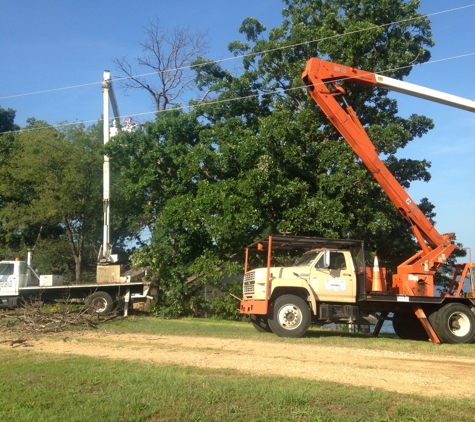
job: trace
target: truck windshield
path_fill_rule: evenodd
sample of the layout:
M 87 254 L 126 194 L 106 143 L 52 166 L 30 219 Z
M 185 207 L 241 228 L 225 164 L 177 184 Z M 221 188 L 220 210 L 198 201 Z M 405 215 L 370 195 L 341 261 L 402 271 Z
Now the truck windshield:
M 306 252 L 304 255 L 297 259 L 294 265 L 295 266 L 307 266 L 309 267 L 313 265 L 318 255 L 320 254 L 321 250 L 313 250 Z
M 14 265 L 10 263 L 0 263 L 0 276 L 6 275 L 5 276 L 13 275 L 14 273 Z

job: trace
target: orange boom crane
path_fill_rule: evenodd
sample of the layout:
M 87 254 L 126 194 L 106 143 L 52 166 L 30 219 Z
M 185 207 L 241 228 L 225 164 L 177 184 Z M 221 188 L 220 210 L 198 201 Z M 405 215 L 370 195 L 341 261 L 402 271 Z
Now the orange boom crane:
M 398 266 L 397 273 L 393 276 L 392 293 L 413 296 L 434 296 L 434 275 L 455 249 L 456 245 L 452 241 L 455 233 L 440 234 L 406 192 L 378 156 L 378 151 L 369 138 L 351 106 L 347 104 L 344 98 L 345 90 L 338 82 L 352 83 L 389 89 L 470 111 L 475 113 L 475 102 L 459 97 L 365 71 L 315 58 L 308 61 L 302 77 L 308 91 L 315 101 L 370 171 L 399 211 L 409 224 L 422 250 Z M 462 282 L 457 292 L 459 295 L 463 282 Z
M 402 339 L 423 340 L 429 339 L 434 343 L 470 343 L 475 341 L 475 288 L 471 279 L 469 291 L 461 292 L 468 272 L 473 273 L 473 262 L 457 264 L 448 293 L 436 296 L 434 290 L 434 275 L 457 247 L 453 242 L 454 233 L 440 234 L 386 167 L 354 111 L 344 99 L 345 90 L 338 82 L 353 83 L 393 90 L 470 111 L 475 113 L 475 102 L 369 72 L 314 58 L 308 61 L 302 77 L 308 92 L 370 171 L 409 225 L 422 250 L 398 266 L 390 289 L 386 288 L 385 269 L 379 267 L 376 260 L 373 268 L 368 268 L 365 263 L 364 242 L 353 239 L 333 239 L 283 235 L 270 235 L 256 241 L 247 247 L 243 283 L 243 296 L 239 312 L 248 315 L 250 321 L 258 331 L 270 331 L 281 337 L 300 337 L 305 335 L 311 324 L 346 323 L 351 327 L 368 324 L 375 325 L 373 335 L 378 335 L 384 321 L 391 320 L 396 334 Z M 260 252 L 267 249 L 267 263 L 265 267 L 249 268 L 264 258 Z M 303 251 L 302 255 L 291 265 L 281 265 Z

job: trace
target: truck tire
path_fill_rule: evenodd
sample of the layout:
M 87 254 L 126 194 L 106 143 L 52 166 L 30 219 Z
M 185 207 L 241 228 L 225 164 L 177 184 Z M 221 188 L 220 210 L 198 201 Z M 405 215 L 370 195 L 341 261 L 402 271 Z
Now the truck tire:
M 392 320 L 394 332 L 402 339 L 413 340 L 428 340 L 428 335 L 420 321 L 414 313 L 395 313 Z
M 271 306 L 268 318 L 269 327 L 274 333 L 280 337 L 289 337 L 296 338 L 304 336 L 309 328 L 311 320 L 311 315 L 308 303 L 298 296 L 287 294 L 278 297 Z
M 440 340 L 442 341 L 440 338 L 440 330 L 439 315 L 438 311 L 433 311 L 428 317 L 428 319 L 433 329 L 436 333 Z
M 102 291 L 98 291 L 91 294 L 86 300 L 86 304 L 89 308 L 90 313 L 98 315 L 106 315 L 110 313 L 113 309 L 114 301 L 109 293 Z
M 475 315 L 466 305 L 458 303 L 450 303 L 445 305 L 435 313 L 435 317 L 433 317 L 434 323 L 431 322 L 435 331 L 442 342 L 452 344 L 461 344 L 472 343 L 475 339 Z
M 268 320 L 267 316 L 263 315 L 259 315 L 251 314 L 250 317 L 250 321 L 251 323 L 258 332 L 266 332 L 271 333 L 272 331 L 269 326 Z

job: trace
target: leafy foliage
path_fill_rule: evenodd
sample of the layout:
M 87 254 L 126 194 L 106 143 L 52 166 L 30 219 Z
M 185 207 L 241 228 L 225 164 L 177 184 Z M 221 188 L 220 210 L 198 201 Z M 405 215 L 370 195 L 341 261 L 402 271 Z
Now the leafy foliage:
M 220 282 L 224 273 L 239 274 L 245 245 L 269 233 L 280 233 L 364 239 L 369 259 L 376 253 L 390 272 L 418 249 L 406 225 L 372 176 L 303 89 L 301 74 L 309 57 L 317 57 L 401 79 L 409 75 L 413 65 L 428 62 L 432 45 L 430 21 L 418 12 L 420 0 L 283 0 L 282 25 L 270 29 L 254 18 L 246 18 L 238 30 L 242 38 L 229 43 L 229 52 L 242 58 L 242 70 L 239 74 L 201 56 L 208 48 L 204 34 L 190 35 L 186 30 L 162 31 L 157 20 L 148 24 L 143 54 L 137 64 L 160 70 L 159 88 L 147 85 L 142 78 L 132 78 L 126 88 L 146 89 L 153 97 L 158 112 L 155 120 L 135 132 L 120 134 L 107 145 L 107 153 L 111 158 L 114 203 L 112 207 L 113 239 L 120 246 L 133 237 L 142 247 L 134 252 L 135 265 L 149 267 L 158 278 L 162 294 L 154 312 L 165 317 L 187 315 L 197 300 L 190 295 L 190 285 Z M 80 123 L 58 130 L 44 122 L 29 118 L 27 127 L 16 133 L 15 110 L 0 108 L 0 252 L 5 256 L 13 256 L 35 246 L 39 271 L 58 271 L 80 280 L 86 264 L 95 260 L 102 221 L 101 193 L 102 131 L 99 124 L 86 129 Z M 402 186 L 408 189 L 414 180 L 430 180 L 429 161 L 397 158 L 398 151 L 434 127 L 430 118 L 415 114 L 405 118 L 398 115 L 397 102 L 384 90 L 354 85 L 346 86 L 347 98 L 388 166 Z M 201 90 L 200 99 L 190 101 L 191 112 L 170 106 L 192 85 Z M 231 296 L 225 295 L 213 304 L 216 313 L 234 318 Z M 194 60 L 196 76 L 193 82 L 179 66 Z M 115 60 L 122 73 L 133 77 L 131 65 L 124 59 Z M 420 206 L 430 219 L 435 216 L 432 204 L 425 198 Z M 139 234 L 146 232 L 152 237 L 146 246 Z
M 210 300 L 210 310 L 214 318 L 218 319 L 233 320 L 237 321 L 242 320 L 243 316 L 239 311 L 239 301 L 236 299 L 242 297 L 242 283 L 240 280 L 229 285 L 225 285 L 222 292 L 223 294 Z
M 243 71 L 239 76 L 200 56 L 196 61 L 196 84 L 205 94 L 201 101 L 191 101 L 194 109 L 187 113 L 178 109 L 157 114 L 155 122 L 149 122 L 141 132 L 124 135 L 111 145 L 108 152 L 119 165 L 124 191 L 137 202 L 136 220 L 149 227 L 152 235 L 150 245 L 134 255 L 139 266 L 148 265 L 159 278 L 162 287 L 172 299 L 167 306 L 185 299 L 186 282 L 218 282 L 222 277 L 222 270 L 237 274 L 244 246 L 257 238 L 272 233 L 281 233 L 365 239 L 370 256 L 377 252 L 383 265 L 392 269 L 416 251 L 416 244 L 397 211 L 368 171 L 303 89 L 300 77 L 308 59 L 315 56 L 401 79 L 409 74 L 412 65 L 426 62 L 431 57 L 428 48 L 433 45 L 429 20 L 417 12 L 419 1 L 385 0 L 377 2 L 366 0 L 285 0 L 282 25 L 267 32 L 265 26 L 253 18 L 247 18 L 238 31 L 245 36 L 245 42 L 237 40 L 229 44 L 230 51 L 236 55 L 250 53 L 243 58 Z M 346 87 L 347 97 L 375 144 L 402 185 L 408 188 L 413 180 L 429 180 L 429 163 L 424 160 L 399 160 L 395 154 L 415 138 L 422 136 L 433 127 L 431 119 L 416 114 L 406 118 L 398 116 L 397 102 L 387 96 L 387 91 L 354 85 Z
M 4 136 L 6 132 L 15 131 L 19 129 L 19 126 L 14 123 L 15 115 L 16 115 L 16 111 L 10 108 L 6 109 L 0 107 L 0 136 Z
M 38 248 L 38 259 L 33 263 L 42 272 L 58 271 L 67 275 L 72 268 L 76 280 L 81 280 L 86 251 L 93 251 L 95 247 L 94 233 L 100 228 L 99 223 L 101 216 L 101 164 L 102 160 L 100 139 L 93 136 L 93 129 L 86 130 L 81 124 L 66 126 L 61 131 L 50 126 L 45 122 L 28 118 L 28 126 L 11 138 L 1 140 L 3 148 L 9 152 L 3 158 L 4 162 L 0 170 L 0 190 L 2 194 L 2 202 L 0 212 L 3 232 L 1 239 L 4 254 L 11 257 L 12 254 L 25 253 L 26 248 Z

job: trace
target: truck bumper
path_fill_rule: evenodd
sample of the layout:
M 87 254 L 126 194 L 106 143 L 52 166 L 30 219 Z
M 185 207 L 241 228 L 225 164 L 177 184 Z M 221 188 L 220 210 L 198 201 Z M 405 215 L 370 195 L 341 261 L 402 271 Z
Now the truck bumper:
M 0 300 L 0 308 L 4 309 L 5 308 L 13 308 L 17 307 L 17 303 L 18 297 L 14 296 L 16 297 L 1 297 Z
M 240 312 L 242 314 L 250 314 L 263 315 L 267 315 L 268 311 L 268 301 L 266 300 L 254 301 L 256 300 L 243 300 L 241 301 Z

